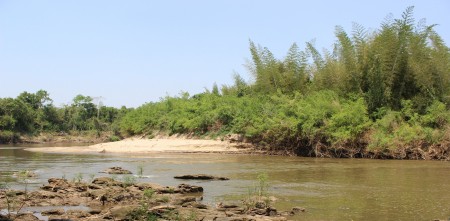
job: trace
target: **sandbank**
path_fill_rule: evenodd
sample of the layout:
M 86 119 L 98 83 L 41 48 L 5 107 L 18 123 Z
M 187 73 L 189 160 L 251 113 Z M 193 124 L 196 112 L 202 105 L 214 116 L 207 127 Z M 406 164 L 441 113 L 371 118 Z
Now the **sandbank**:
M 58 153 L 128 153 L 132 154 L 141 153 L 156 153 L 160 152 L 169 153 L 234 153 L 243 152 L 243 149 L 238 147 L 237 143 L 230 143 L 229 141 L 213 140 L 178 138 L 147 139 L 143 138 L 128 138 L 123 140 L 115 142 L 102 143 L 88 146 L 53 147 L 49 147 L 27 148 L 26 150 L 35 152 Z

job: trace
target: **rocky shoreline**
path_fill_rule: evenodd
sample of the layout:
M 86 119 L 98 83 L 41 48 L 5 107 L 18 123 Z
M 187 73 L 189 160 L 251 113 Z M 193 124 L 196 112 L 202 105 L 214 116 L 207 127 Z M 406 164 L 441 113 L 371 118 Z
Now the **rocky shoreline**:
M 304 208 L 294 208 L 290 211 L 279 212 L 266 201 L 257 201 L 252 205 L 243 205 L 220 203 L 216 205 L 207 205 L 203 203 L 203 188 L 199 186 L 184 184 L 172 187 L 149 183 L 135 183 L 127 180 L 121 181 L 115 180 L 109 177 L 98 177 L 89 182 L 71 181 L 61 178 L 50 178 L 47 184 L 34 191 L 4 189 L 0 191 L 0 220 L 8 221 L 13 220 L 17 221 L 34 220 L 78 220 L 83 221 L 96 220 L 204 220 L 228 221 L 288 220 L 290 216 L 302 212 Z

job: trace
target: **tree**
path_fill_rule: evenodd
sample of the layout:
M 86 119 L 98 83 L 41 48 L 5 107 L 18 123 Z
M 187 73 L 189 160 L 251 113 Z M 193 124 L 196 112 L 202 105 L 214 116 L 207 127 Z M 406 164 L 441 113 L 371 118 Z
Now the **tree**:
M 216 95 L 220 95 L 218 87 L 216 83 L 214 83 L 212 89 L 212 94 Z
M 89 96 L 84 96 L 80 94 L 74 97 L 72 105 L 70 107 L 68 112 L 71 123 L 72 130 L 86 130 L 95 128 L 95 122 L 93 122 L 97 112 L 96 105 L 92 103 L 93 99 Z
M 10 98 L 0 99 L 0 129 L 5 130 L 16 132 L 26 132 L 26 133 L 34 131 L 34 117 L 33 110 L 25 103 L 22 100 Z
M 23 102 L 31 108 L 34 116 L 34 120 L 33 120 L 35 128 L 40 130 L 40 131 L 44 130 L 44 127 L 49 127 L 52 122 L 54 123 L 56 122 L 54 118 L 56 116 L 48 116 L 45 114 L 50 114 L 50 109 L 52 109 L 52 100 L 49 96 L 48 92 L 44 90 L 40 90 L 35 93 L 22 92 L 16 99 Z

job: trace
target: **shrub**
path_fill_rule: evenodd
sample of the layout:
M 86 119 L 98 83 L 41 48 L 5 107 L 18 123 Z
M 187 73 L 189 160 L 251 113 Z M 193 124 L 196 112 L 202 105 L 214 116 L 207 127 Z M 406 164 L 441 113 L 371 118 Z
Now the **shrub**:
M 426 109 L 426 114 L 421 117 L 421 123 L 425 126 L 427 126 L 433 128 L 442 128 L 450 122 L 450 113 L 446 108 L 445 104 L 441 102 L 437 101 L 435 101 Z
M 325 130 L 327 134 L 333 143 L 346 143 L 353 142 L 360 137 L 363 132 L 370 126 L 371 122 L 368 116 L 367 107 L 361 97 L 355 101 L 348 101 L 340 106 L 340 110 L 336 113 L 334 113 L 327 123 Z
M 5 130 L 1 130 L 0 133 L 0 143 L 14 143 L 18 141 L 19 140 L 19 136 L 18 134 L 13 132 L 14 131 Z
M 113 135 L 109 137 L 109 141 L 112 142 L 120 141 L 121 139 L 119 136 Z
M 243 201 L 244 207 L 248 210 L 252 209 L 256 207 L 262 207 L 266 208 L 270 206 L 269 191 L 268 177 L 267 173 L 259 173 L 257 176 L 257 181 L 253 186 L 249 187 L 248 188 L 248 193 L 244 200 Z

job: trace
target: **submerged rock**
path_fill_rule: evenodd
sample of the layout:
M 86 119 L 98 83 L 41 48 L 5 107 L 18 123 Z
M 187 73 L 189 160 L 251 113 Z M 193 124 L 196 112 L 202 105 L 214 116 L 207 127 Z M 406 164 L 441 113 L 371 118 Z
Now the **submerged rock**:
M 128 170 L 124 169 L 120 167 L 111 167 L 107 169 L 106 170 L 101 172 L 101 173 L 114 174 L 132 174 L 132 172 Z
M 201 180 L 229 180 L 229 178 L 224 177 L 220 177 L 211 175 L 201 174 L 195 174 L 193 175 L 184 175 L 176 176 L 173 178 L 178 179 L 184 179 Z
M 37 174 L 35 172 L 26 170 L 25 171 L 21 171 L 13 173 L 13 176 L 17 177 L 28 178 L 33 178 L 37 177 Z
M 293 207 L 291 211 L 292 216 L 293 215 L 297 214 L 301 212 L 305 212 L 306 210 L 305 208 L 301 207 Z

